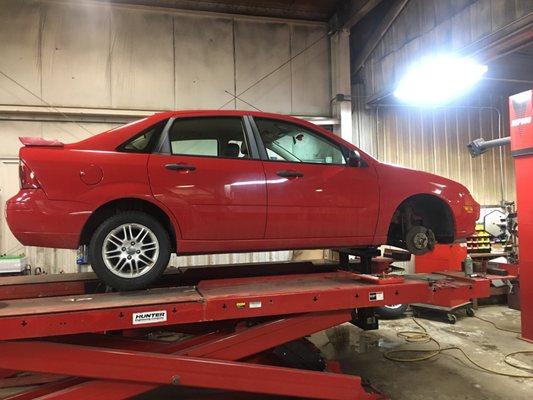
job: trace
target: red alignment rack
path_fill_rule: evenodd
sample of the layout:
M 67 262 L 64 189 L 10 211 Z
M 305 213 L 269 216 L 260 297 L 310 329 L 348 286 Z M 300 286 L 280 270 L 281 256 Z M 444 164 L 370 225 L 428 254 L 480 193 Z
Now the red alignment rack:
M 363 384 L 360 377 L 334 372 L 313 371 L 269 365 L 272 360 L 265 359 L 265 351 L 351 320 L 353 310 L 390 304 L 422 302 L 435 304 L 489 296 L 489 280 L 445 277 L 437 281 L 420 276 L 402 279 L 364 275 L 336 269 L 334 264 L 284 263 L 252 266 L 217 268 L 219 276 L 247 276 L 222 279 L 200 279 L 213 270 L 208 268 L 167 275 L 162 283 L 168 285 L 187 282 L 188 286 L 162 287 L 142 291 L 122 293 L 92 293 L 99 287 L 93 276 L 32 277 L 10 278 L 0 284 L 0 368 L 0 376 L 7 377 L 18 371 L 59 375 L 57 380 L 11 399 L 72 399 L 89 398 L 126 399 L 166 384 L 228 391 L 322 399 L 386 399 L 383 395 Z M 197 333 L 195 337 L 176 343 L 171 343 L 133 338 L 161 328 L 178 332 Z

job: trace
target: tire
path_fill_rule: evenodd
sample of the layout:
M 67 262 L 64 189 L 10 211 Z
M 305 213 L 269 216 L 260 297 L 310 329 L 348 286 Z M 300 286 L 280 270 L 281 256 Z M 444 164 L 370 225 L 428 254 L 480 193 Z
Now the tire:
M 432 230 L 427 228 L 423 226 L 418 225 L 410 228 L 407 232 L 405 236 L 405 244 L 406 250 L 415 255 L 422 255 L 433 250 L 436 242 L 435 236 Z
M 162 275 L 168 264 L 171 252 L 169 234 L 157 220 L 148 214 L 137 211 L 127 211 L 115 215 L 104 221 L 95 231 L 89 244 L 89 255 L 92 267 L 97 276 L 110 287 L 119 290 L 134 290 L 143 289 L 153 283 Z
M 408 306 L 407 304 L 398 304 L 394 305 L 390 305 L 388 306 L 378 307 L 376 309 L 376 313 L 382 318 L 388 319 L 389 318 L 395 318 L 402 317 L 407 310 Z

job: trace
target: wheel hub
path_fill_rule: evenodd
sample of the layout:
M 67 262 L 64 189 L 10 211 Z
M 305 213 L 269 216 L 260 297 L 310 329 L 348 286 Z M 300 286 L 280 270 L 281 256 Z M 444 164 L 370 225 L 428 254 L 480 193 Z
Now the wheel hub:
M 429 241 L 429 239 L 426 233 L 419 232 L 414 236 L 413 241 L 414 244 L 417 249 L 423 249 L 427 248 Z
M 124 247 L 127 249 L 123 252 L 127 255 L 133 255 L 138 253 L 141 249 L 141 245 L 136 243 L 135 244 Z

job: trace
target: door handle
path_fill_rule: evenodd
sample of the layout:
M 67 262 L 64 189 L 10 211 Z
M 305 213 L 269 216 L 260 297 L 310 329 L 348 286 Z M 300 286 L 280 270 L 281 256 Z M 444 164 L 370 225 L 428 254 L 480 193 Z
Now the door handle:
M 196 167 L 193 165 L 191 165 L 183 163 L 173 163 L 171 164 L 166 164 L 165 167 L 166 169 L 178 171 L 192 171 L 196 170 Z
M 303 173 L 297 171 L 291 170 L 282 170 L 277 172 L 277 175 L 281 177 L 290 178 L 297 178 L 305 176 L 303 174 Z

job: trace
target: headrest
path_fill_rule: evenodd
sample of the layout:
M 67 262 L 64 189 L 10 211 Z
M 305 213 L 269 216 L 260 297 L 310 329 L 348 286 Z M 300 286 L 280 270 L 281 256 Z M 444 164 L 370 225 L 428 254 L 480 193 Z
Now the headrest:
M 245 141 L 244 140 L 241 144 L 240 149 L 240 153 L 247 156 L 248 154 L 248 149 Z
M 239 156 L 240 151 L 240 147 L 238 144 L 232 143 L 228 143 L 226 146 L 225 152 L 224 156 L 230 158 L 238 158 Z

